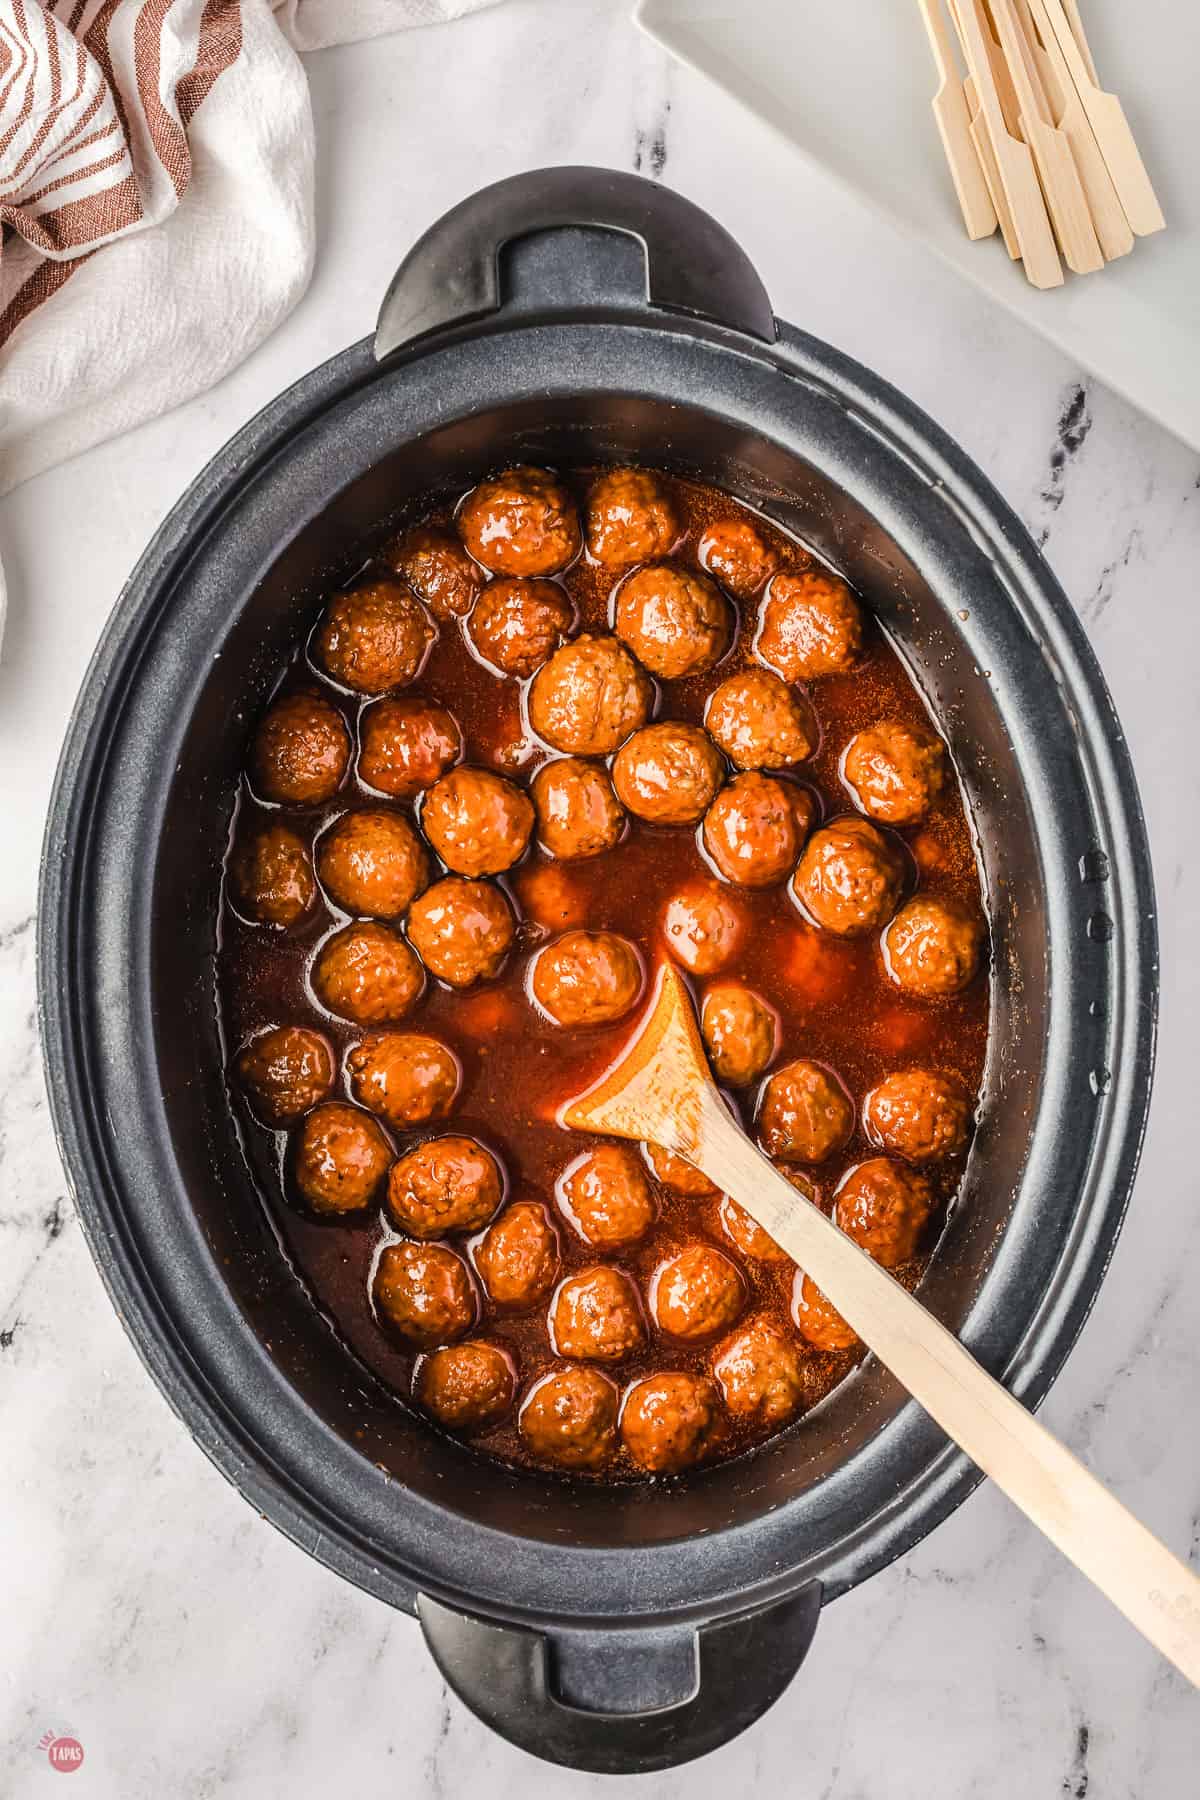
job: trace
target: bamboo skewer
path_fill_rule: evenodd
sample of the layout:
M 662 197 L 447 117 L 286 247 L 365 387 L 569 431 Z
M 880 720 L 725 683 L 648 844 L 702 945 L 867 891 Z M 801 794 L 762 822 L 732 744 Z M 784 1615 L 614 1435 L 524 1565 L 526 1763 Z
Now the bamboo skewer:
M 972 142 L 979 158 L 1005 246 L 1011 259 L 1019 260 L 1020 249 L 1007 199 L 1000 177 L 998 165 L 972 77 L 968 75 L 964 83 L 964 93 L 971 119 L 970 128 Z
M 973 144 L 968 106 L 939 0 L 918 0 L 940 82 L 931 104 L 969 238 L 974 240 L 993 234 L 997 225 L 997 217 L 982 167 Z
M 1070 28 L 1091 81 L 1099 88 L 1100 84 L 1093 57 L 1088 42 L 1077 0 L 1064 0 L 1064 7 Z

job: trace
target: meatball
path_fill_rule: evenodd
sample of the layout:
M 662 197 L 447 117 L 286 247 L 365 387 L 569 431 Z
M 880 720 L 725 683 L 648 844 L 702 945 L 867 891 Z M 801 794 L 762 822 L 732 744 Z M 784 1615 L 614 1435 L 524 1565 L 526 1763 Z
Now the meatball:
M 663 679 L 676 679 L 708 672 L 724 657 L 732 641 L 735 620 L 732 607 L 708 576 L 670 563 L 657 563 L 641 568 L 624 580 L 616 593 L 614 631 L 646 668 Z
M 563 1281 L 554 1297 L 549 1318 L 552 1345 L 557 1355 L 584 1361 L 618 1362 L 642 1347 L 646 1336 L 637 1289 L 626 1275 L 610 1265 L 594 1265 Z
M 670 494 L 657 475 L 633 467 L 608 470 L 593 483 L 588 495 L 586 510 L 586 534 L 588 550 L 594 560 L 609 568 L 624 568 L 669 554 L 681 533 L 681 523 Z
M 528 700 L 529 718 L 534 730 L 552 748 L 575 755 L 605 755 L 616 750 L 628 735 L 643 725 L 650 711 L 652 686 L 643 669 L 616 638 L 583 634 L 557 649 L 534 677 Z
M 376 695 L 408 685 L 420 670 L 437 631 L 421 603 L 401 582 L 387 578 L 367 581 L 333 598 L 317 631 L 313 645 L 316 661 L 334 681 L 361 694 Z
M 461 1067 L 455 1054 L 443 1042 L 427 1034 L 386 1031 L 371 1033 L 350 1049 L 346 1062 L 351 1092 L 359 1103 L 402 1131 L 450 1113 L 461 1084 Z
M 455 872 L 470 876 L 500 873 L 510 867 L 523 855 L 534 825 L 534 807 L 525 793 L 504 777 L 484 769 L 461 766 L 441 777 L 427 793 L 421 811 L 421 826 L 440 858 Z
M 412 905 L 408 919 L 408 932 L 411 943 L 430 972 L 451 986 L 462 989 L 497 973 L 513 941 L 516 923 L 505 895 L 491 883 L 448 877 L 432 885 Z
M 330 1013 L 362 1025 L 377 1025 L 402 1020 L 422 992 L 423 978 L 420 962 L 403 939 L 386 926 L 370 921 L 347 926 L 326 940 L 319 950 L 311 971 L 311 984 L 318 999 Z
M 702 835 L 705 849 L 722 876 L 734 884 L 754 888 L 772 886 L 786 879 L 794 867 L 815 812 L 815 802 L 807 789 L 752 770 L 736 777 L 716 796 L 705 815 Z
M 591 1246 L 605 1248 L 630 1244 L 645 1236 L 656 1220 L 656 1207 L 649 1183 L 636 1154 L 625 1145 L 601 1144 L 578 1157 L 560 1177 L 555 1189 L 559 1205 L 579 1236 Z
M 740 1087 L 750 1085 L 763 1073 L 775 1055 L 778 1043 L 779 1021 L 775 1010 L 743 984 L 729 980 L 712 984 L 705 993 L 701 1010 L 701 1029 L 713 1069 L 719 1081 L 729 1086 Z
M 527 1310 L 546 1296 L 558 1277 L 560 1261 L 558 1235 L 543 1206 L 534 1201 L 520 1201 L 510 1205 L 488 1229 L 475 1250 L 475 1264 L 488 1296 L 495 1306 L 511 1311 Z
M 928 728 L 890 721 L 855 733 L 842 757 L 843 778 L 863 812 L 881 823 L 896 826 L 914 825 L 925 817 L 941 793 L 944 783 L 946 762 L 943 742 Z
M 717 1388 L 708 1377 L 683 1371 L 666 1371 L 640 1380 L 628 1390 L 621 1415 L 621 1436 L 631 1460 L 650 1473 L 676 1473 L 688 1468 L 719 1447 L 725 1433 Z
M 797 572 L 779 572 L 772 577 L 760 606 L 754 647 L 757 657 L 788 681 L 800 681 L 848 671 L 856 661 L 863 644 L 863 622 L 859 605 L 844 581 L 822 570 L 813 569 Z
M 359 776 L 366 786 L 396 798 L 408 798 L 432 786 L 463 754 L 462 736 L 456 721 L 443 706 L 414 694 L 380 700 L 363 711 L 360 724 Z
M 712 1368 L 728 1410 L 735 1418 L 745 1420 L 759 1427 L 779 1428 L 799 1412 L 804 1398 L 805 1385 L 802 1361 L 790 1339 L 771 1321 L 761 1318 L 755 1320 L 719 1352 Z
M 916 1067 L 889 1075 L 868 1094 L 863 1110 L 867 1133 L 880 1147 L 894 1152 L 917 1164 L 960 1154 L 966 1145 L 971 1111 L 970 1101 L 960 1082 L 953 1075 Z
M 668 903 L 663 920 L 663 936 L 674 958 L 694 974 L 703 976 L 715 973 L 728 964 L 741 948 L 744 931 L 744 916 L 733 899 L 724 892 L 716 881 L 697 880 L 681 890 Z
M 296 1186 L 313 1212 L 325 1215 L 341 1215 L 367 1209 L 377 1193 L 392 1160 L 392 1147 L 374 1119 L 354 1106 L 333 1100 L 316 1107 L 302 1122 L 296 1141 L 294 1167 Z
M 254 922 L 283 929 L 296 925 L 311 909 L 317 893 L 309 849 L 305 840 L 289 827 L 280 823 L 262 826 L 240 842 L 229 863 L 229 885 L 234 902 L 241 914 Z
M 618 1393 L 611 1379 L 592 1367 L 567 1367 L 554 1370 L 531 1387 L 519 1414 L 519 1431 L 534 1456 L 563 1468 L 595 1470 L 607 1463 L 615 1453 Z
M 757 1261 L 773 1264 L 785 1264 L 791 1260 L 785 1250 L 730 1196 L 722 1196 L 718 1214 L 722 1229 L 736 1249 L 745 1256 Z M 793 1184 L 815 1199 L 815 1192 L 798 1170 L 780 1169 Z
M 766 1082 L 758 1122 L 763 1145 L 770 1156 L 807 1163 L 818 1163 L 846 1144 L 853 1130 L 854 1110 L 849 1097 L 836 1075 L 817 1063 L 800 1058 L 784 1065 Z
M 266 801 L 282 804 L 317 805 L 331 798 L 343 783 L 351 756 L 351 738 L 341 714 L 329 701 L 313 693 L 299 691 L 274 702 L 259 725 L 251 751 L 250 768 L 254 790 Z
M 414 527 L 402 534 L 384 553 L 385 559 L 404 579 L 437 618 L 442 620 L 469 614 L 482 579 L 479 569 L 458 540 L 445 531 L 427 527 Z
M 345 813 L 320 840 L 316 861 L 323 886 L 334 903 L 352 914 L 392 919 L 404 913 L 428 879 L 428 862 L 421 840 L 406 819 L 396 812 L 374 809 Z
M 714 1246 L 698 1241 L 672 1258 L 657 1271 L 652 1288 L 652 1304 L 657 1324 L 668 1335 L 686 1342 L 705 1342 L 730 1326 L 742 1311 L 746 1296 L 745 1282 L 736 1266 Z
M 817 1349 L 830 1352 L 855 1348 L 859 1342 L 858 1336 L 810 1278 L 798 1270 L 793 1285 L 791 1316 L 802 1336 Z
M 524 917 L 554 934 L 585 926 L 590 903 L 587 891 L 562 865 L 551 862 L 539 862 L 525 865 L 516 877 L 516 887 Z
M 531 676 L 570 632 L 575 613 L 565 591 L 551 580 L 511 576 L 491 581 L 478 597 L 467 624 L 468 634 L 482 661 L 503 673 L 519 677 Z
M 468 1271 L 461 1257 L 443 1245 L 404 1242 L 385 1246 L 380 1254 L 373 1282 L 373 1302 L 381 1318 L 416 1347 L 429 1350 L 465 1336 L 477 1321 L 477 1297 Z
M 697 555 L 702 568 L 721 582 L 740 599 L 749 601 L 778 566 L 778 558 L 749 518 L 731 517 L 714 521 L 704 532 L 699 542 Z
M 618 752 L 613 765 L 613 781 L 618 798 L 631 813 L 658 825 L 681 825 L 695 823 L 710 805 L 722 779 L 723 767 L 721 756 L 703 729 L 676 721 L 648 725 L 629 738 Z
M 236 1065 L 239 1080 L 249 1092 L 255 1112 L 268 1124 L 277 1125 L 295 1119 L 325 1099 L 332 1090 L 336 1069 L 333 1049 L 323 1034 L 301 1026 L 283 1026 L 265 1031 L 251 1040 L 240 1052 Z
M 406 1153 L 393 1164 L 388 1178 L 387 1207 L 398 1229 L 417 1239 L 434 1239 L 451 1232 L 476 1231 L 490 1220 L 500 1204 L 503 1186 L 500 1168 L 492 1154 L 473 1138 L 451 1135 L 427 1140 Z
M 814 832 L 802 853 L 792 884 L 794 894 L 810 918 L 821 928 L 842 936 L 860 936 L 884 925 L 895 910 L 903 882 L 904 866 L 899 850 L 867 820 L 848 816 Z
M 984 934 L 983 922 L 976 913 L 957 900 L 930 898 L 917 895 L 897 912 L 883 937 L 884 960 L 890 980 L 904 991 L 922 997 L 938 997 L 956 994 L 972 980 L 979 966 Z
M 836 1192 L 833 1217 L 836 1224 L 885 1268 L 893 1268 L 913 1258 L 934 1206 L 929 1180 L 917 1170 L 884 1156 L 861 1162 L 846 1175 Z
M 531 991 L 538 1005 L 555 1023 L 567 1027 L 611 1023 L 625 1016 L 639 1000 L 644 980 L 641 961 L 632 943 L 612 932 L 569 931 L 541 950 L 532 962 Z
M 471 555 L 484 567 L 499 574 L 519 576 L 548 576 L 566 567 L 580 551 L 581 533 L 574 503 L 564 486 L 546 470 L 518 466 L 478 485 L 464 500 L 457 517 L 458 529 Z
M 497 1425 L 510 1411 L 515 1397 L 516 1383 L 513 1359 L 498 1346 L 475 1339 L 439 1349 L 421 1360 L 414 1387 L 416 1399 L 446 1428 L 453 1431 L 481 1431 Z
M 646 1143 L 643 1147 L 643 1152 L 656 1179 L 672 1192 L 691 1197 L 703 1197 L 715 1195 L 717 1190 L 706 1175 L 683 1157 L 656 1144 Z
M 814 718 L 804 699 L 775 674 L 764 669 L 752 669 L 730 676 L 712 691 L 705 713 L 706 729 L 737 768 L 777 770 L 789 768 L 809 758 L 816 747 L 818 734 Z
M 602 853 L 618 844 L 624 828 L 625 815 L 613 791 L 607 772 L 600 766 L 575 757 L 566 757 L 547 763 L 535 773 L 531 788 L 542 846 L 554 857 L 564 860 L 588 858 Z

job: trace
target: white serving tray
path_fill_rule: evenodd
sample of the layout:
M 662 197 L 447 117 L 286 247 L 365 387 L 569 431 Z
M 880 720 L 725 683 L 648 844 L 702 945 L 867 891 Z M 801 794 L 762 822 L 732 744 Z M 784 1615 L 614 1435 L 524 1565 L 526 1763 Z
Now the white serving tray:
M 634 16 L 644 31 L 685 63 L 705 74 L 781 133 L 803 156 L 820 165 L 1164 426 L 1200 450 L 1200 0 L 1081 0 L 1101 83 L 1120 95 L 1167 218 L 1167 231 L 1136 241 L 1133 253 L 1091 276 L 1067 276 L 1063 288 L 1038 292 L 1009 259 L 999 237 L 973 244 L 965 235 L 930 108 L 936 78 L 916 0 L 638 0 Z

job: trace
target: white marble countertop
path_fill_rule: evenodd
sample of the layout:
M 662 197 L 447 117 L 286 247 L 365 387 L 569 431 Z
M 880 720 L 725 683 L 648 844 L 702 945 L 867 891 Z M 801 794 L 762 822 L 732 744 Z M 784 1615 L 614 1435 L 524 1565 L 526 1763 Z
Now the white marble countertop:
M 1200 959 L 1195 946 L 1200 810 L 1187 732 L 1200 724 L 1200 467 L 1195 456 L 1078 374 L 1062 357 L 789 159 L 768 133 L 636 38 L 623 0 L 516 0 L 470 20 L 310 58 L 319 143 L 319 258 L 312 288 L 285 327 L 226 382 L 178 412 L 38 479 L 0 503 L 10 613 L 0 673 L 0 1443 L 0 1593 L 6 1647 L 0 1674 L 0 1793 L 18 1800 L 53 1786 L 41 1734 L 72 1729 L 86 1749 L 72 1792 L 125 1799 L 404 1794 L 448 1800 L 598 1794 L 605 1783 L 538 1764 L 491 1736 L 446 1693 L 411 1622 L 337 1580 L 258 1518 L 194 1446 L 144 1372 L 103 1293 L 67 1197 L 45 1107 L 34 1018 L 34 908 L 40 835 L 60 738 L 95 639 L 133 561 L 181 489 L 228 435 L 284 385 L 368 328 L 399 253 L 432 218 L 484 180 L 543 163 L 582 161 L 643 170 L 677 187 L 729 225 L 758 264 L 779 313 L 871 364 L 920 401 L 982 464 L 1043 544 L 1095 643 L 1131 741 L 1153 840 L 1162 917 L 1163 999 L 1159 1073 L 1147 1145 L 1130 1217 L 1097 1306 L 1043 1416 L 1178 1551 L 1200 1553 L 1200 1468 L 1195 1421 L 1200 1345 L 1187 1271 L 1200 1250 L 1193 1143 Z M 1011 1794 L 1163 1800 L 1194 1789 L 1200 1701 L 990 1488 L 984 1488 L 912 1554 L 827 1610 L 810 1660 L 780 1705 L 744 1737 L 696 1766 L 638 1781 L 638 1793 L 699 1796 L 742 1790 L 856 1800 L 954 1800 Z

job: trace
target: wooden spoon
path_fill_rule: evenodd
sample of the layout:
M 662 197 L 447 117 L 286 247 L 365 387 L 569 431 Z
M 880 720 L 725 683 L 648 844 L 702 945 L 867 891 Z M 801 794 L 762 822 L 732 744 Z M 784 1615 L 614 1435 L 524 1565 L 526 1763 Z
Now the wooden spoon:
M 925 1410 L 996 1484 L 1189 1680 L 1200 1687 L 1200 1581 L 1126 1509 L 906 1291 L 790 1184 L 753 1145 L 730 1115 L 710 1077 L 688 989 L 674 967 L 663 964 L 646 1014 L 616 1063 L 585 1092 L 562 1105 L 558 1118 L 566 1127 L 655 1143 L 686 1158 L 739 1203 L 802 1268 Z

